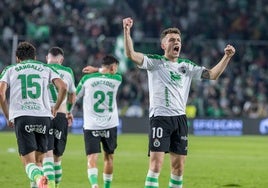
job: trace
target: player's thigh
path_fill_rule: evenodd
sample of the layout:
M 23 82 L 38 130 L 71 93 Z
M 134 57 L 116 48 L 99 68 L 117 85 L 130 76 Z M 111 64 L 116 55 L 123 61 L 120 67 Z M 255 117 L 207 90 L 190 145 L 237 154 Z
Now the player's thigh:
M 95 130 L 84 130 L 84 139 L 85 149 L 86 155 L 88 155 L 96 153 L 100 153 L 101 151 L 100 142 L 101 144 L 101 138 L 100 136 L 95 134 Z
M 38 151 L 44 153 L 47 151 L 47 146 L 48 142 L 47 137 L 47 131 L 49 127 L 51 122 L 49 117 L 42 117 L 24 116 L 20 116 L 22 117 L 15 118 L 15 127 L 16 135 L 18 143 L 19 152 L 21 155 L 25 155 L 33 151 Z
M 170 141 L 170 137 L 173 130 L 173 125 L 170 119 L 170 117 L 158 116 L 154 117 L 151 117 L 150 120 L 149 139 L 149 147 L 150 151 L 157 152 L 167 152 L 169 151 Z
M 54 137 L 54 154 L 57 156 L 62 156 L 65 150 L 67 142 L 68 130 L 68 121 L 66 117 L 65 113 L 57 113 L 57 116 L 53 119 Z
M 103 150 L 108 154 L 113 154 L 115 150 L 117 147 L 117 127 L 114 127 L 109 129 L 103 130 L 102 135 L 101 142 L 102 140 Z
M 170 152 L 172 152 L 181 155 L 187 155 L 188 147 L 188 130 L 187 119 L 185 115 L 181 115 L 183 116 L 177 116 L 173 117 L 173 121 L 176 122 L 174 131 L 172 132 L 170 146 Z

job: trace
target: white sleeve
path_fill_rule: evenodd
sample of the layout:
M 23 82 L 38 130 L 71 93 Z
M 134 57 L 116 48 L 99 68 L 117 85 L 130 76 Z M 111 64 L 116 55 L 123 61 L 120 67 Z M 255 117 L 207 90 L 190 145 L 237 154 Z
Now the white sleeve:
M 155 64 L 153 63 L 152 59 L 149 58 L 145 55 L 144 54 L 143 64 L 141 65 L 136 66 L 141 69 L 144 69 L 149 70 L 153 68 Z
M 193 66 L 192 72 L 193 78 L 193 79 L 197 80 L 201 80 L 201 76 L 204 69 L 206 69 L 206 68 L 202 66 L 203 67 L 199 66 Z

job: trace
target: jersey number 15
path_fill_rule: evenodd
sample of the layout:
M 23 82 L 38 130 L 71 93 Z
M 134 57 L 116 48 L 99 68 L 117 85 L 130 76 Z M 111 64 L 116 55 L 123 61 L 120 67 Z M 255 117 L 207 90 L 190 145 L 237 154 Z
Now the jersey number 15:
M 32 74 L 28 75 L 22 74 L 18 76 L 18 80 L 19 78 L 21 81 L 21 85 L 22 99 L 27 99 L 29 97 L 33 99 L 36 99 L 40 97 L 41 93 L 41 87 L 39 83 L 33 80 L 36 79 L 40 79 L 40 76 L 37 74 Z

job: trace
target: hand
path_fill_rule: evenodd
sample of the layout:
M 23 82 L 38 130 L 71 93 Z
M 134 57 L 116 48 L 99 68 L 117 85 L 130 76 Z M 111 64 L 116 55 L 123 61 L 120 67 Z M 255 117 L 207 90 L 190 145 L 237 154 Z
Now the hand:
M 224 50 L 226 55 L 229 57 L 232 57 L 235 53 L 235 48 L 231 45 L 228 44 L 225 48 Z
M 66 112 L 66 117 L 68 121 L 68 125 L 70 128 L 71 124 L 72 126 L 73 120 L 74 119 L 72 114 L 69 112 L 67 114 Z
M 51 111 L 53 118 L 55 118 L 57 113 L 57 111 L 54 106 L 53 108 L 52 106 Z
M 133 25 L 133 19 L 129 17 L 128 18 L 124 18 L 123 21 L 123 28 L 126 29 L 130 29 Z
M 91 73 L 98 72 L 99 69 L 96 67 L 91 66 L 87 66 L 83 68 L 82 71 L 84 73 Z
M 8 127 L 13 128 L 14 126 L 14 122 L 12 121 L 7 121 Z

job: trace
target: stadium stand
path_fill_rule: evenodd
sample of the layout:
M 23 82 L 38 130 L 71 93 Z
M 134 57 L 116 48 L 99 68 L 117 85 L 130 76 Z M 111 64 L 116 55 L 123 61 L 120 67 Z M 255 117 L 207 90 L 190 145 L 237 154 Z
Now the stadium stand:
M 163 53 L 159 47 L 159 34 L 163 28 L 173 26 L 179 27 L 182 31 L 183 47 L 181 56 L 189 58 L 198 64 L 210 67 L 221 57 L 225 43 L 231 43 L 236 47 L 237 53 L 221 78 L 213 83 L 206 81 L 193 83 L 189 100 L 189 106 L 193 117 L 201 117 L 205 116 L 212 117 L 266 117 L 268 113 L 267 89 L 268 81 L 268 56 L 268 27 L 266 27 L 266 19 L 268 15 L 268 5 L 265 0 L 241 0 L 237 1 L 191 0 L 187 1 L 175 0 L 159 0 L 155 1 L 145 0 L 88 0 L 35 0 L 31 1 L 25 0 L 20 1 L 2 0 L 0 4 L 0 32 L 1 36 L 0 43 L 0 70 L 12 63 L 12 49 L 14 41 L 14 36 L 18 35 L 18 40 L 28 40 L 34 43 L 38 48 L 38 59 L 44 61 L 47 50 L 50 46 L 58 45 L 64 49 L 66 53 L 65 63 L 73 68 L 76 76 L 76 81 L 80 80 L 82 67 L 89 65 L 98 66 L 99 61 L 107 53 L 115 53 L 127 67 L 120 67 L 124 74 L 123 83 L 119 92 L 119 105 L 121 116 L 140 116 L 147 115 L 148 103 L 148 89 L 146 72 L 135 69 L 128 60 L 124 58 L 121 36 L 122 28 L 122 18 L 129 16 L 134 17 L 135 23 L 133 34 L 135 41 L 136 48 L 149 53 Z M 76 107 L 76 114 L 81 113 L 80 103 Z

